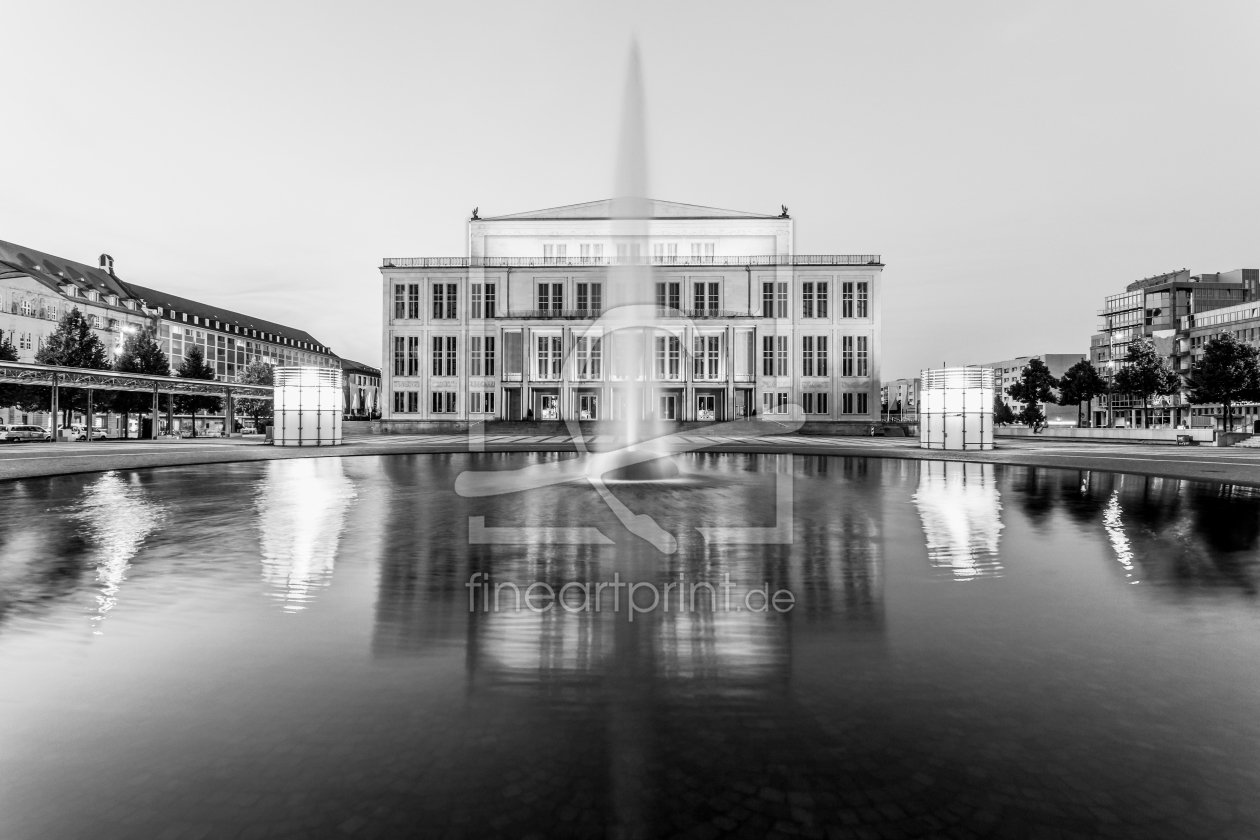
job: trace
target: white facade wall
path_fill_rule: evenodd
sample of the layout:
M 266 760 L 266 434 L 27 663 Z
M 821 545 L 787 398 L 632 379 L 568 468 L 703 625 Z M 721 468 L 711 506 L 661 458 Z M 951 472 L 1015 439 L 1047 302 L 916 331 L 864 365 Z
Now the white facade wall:
M 536 419 L 543 419 L 543 400 L 554 396 L 561 418 L 580 418 L 594 396 L 595 419 L 618 418 L 623 404 L 617 389 L 631 381 L 651 382 L 651 412 L 665 413 L 662 397 L 674 397 L 675 420 L 731 419 L 789 403 L 804 404 L 814 420 L 873 420 L 879 416 L 881 264 L 792 256 L 792 220 L 784 217 L 650 219 L 635 224 L 605 219 L 486 219 L 469 221 L 469 265 L 442 267 L 411 259 L 384 266 L 382 418 L 403 421 L 524 419 L 532 408 Z M 677 284 L 682 310 L 695 310 L 695 288 L 703 283 L 705 314 L 658 318 L 659 335 L 680 339 L 678 378 L 657 376 L 654 342 L 643 344 L 647 364 L 634 373 L 615 370 L 609 341 L 604 340 L 599 378 L 582 379 L 577 342 L 600 323 L 591 313 L 579 313 L 579 292 L 585 284 L 590 309 L 592 284 L 601 284 L 601 308 L 643 303 L 655 312 L 658 284 Z M 488 337 L 495 341 L 494 375 L 477 370 L 470 348 Z M 492 283 L 495 291 L 495 318 L 474 317 L 473 292 Z M 543 283 L 550 297 L 559 288 L 564 317 L 537 317 Z M 652 266 L 604 265 L 617 257 L 619 244 L 627 250 L 639 245 Z M 539 372 L 538 340 L 560 348 L 561 365 Z M 810 312 L 803 292 L 827 284 L 827 315 Z M 818 376 L 818 339 L 826 339 L 827 374 Z M 704 366 L 697 376 L 694 354 L 697 339 L 704 339 Z M 764 292 L 770 283 L 775 293 L 772 311 L 783 301 L 784 312 L 766 311 Z M 454 286 L 456 305 L 450 312 L 436 303 Z M 813 346 L 813 375 L 806 375 L 805 347 Z M 440 364 L 433 360 L 434 339 L 443 342 Z M 768 369 L 763 355 L 767 338 L 774 354 Z M 858 316 L 858 289 L 865 289 L 864 314 Z M 844 289 L 852 290 L 851 310 L 846 315 Z M 453 363 L 446 358 L 449 341 L 453 341 Z M 520 365 L 508 355 L 520 347 Z M 493 394 L 493 410 L 487 410 L 486 394 Z M 636 228 L 631 236 L 617 232 L 627 226 Z

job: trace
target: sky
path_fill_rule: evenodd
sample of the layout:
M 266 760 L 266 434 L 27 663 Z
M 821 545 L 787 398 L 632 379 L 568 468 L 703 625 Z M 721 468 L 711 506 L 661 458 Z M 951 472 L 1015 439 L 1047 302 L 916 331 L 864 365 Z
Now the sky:
M 721 2 L 607 3 L 479 2 L 26 3 L 3 0 L 6 41 L 0 71 L 6 126 L 0 134 L 0 239 L 90 264 L 107 251 L 123 279 L 305 329 L 343 356 L 378 365 L 381 357 L 381 259 L 386 256 L 465 256 L 467 216 L 476 206 L 484 217 L 610 197 L 629 43 L 637 37 L 642 56 L 651 193 L 660 199 L 773 214 L 788 204 L 800 254 L 879 253 L 884 261 L 883 379 L 912 375 L 925 366 L 979 363 L 1041 353 L 1085 352 L 1104 297 L 1143 277 L 1188 267 L 1194 273 L 1260 266 L 1260 64 L 1256 57 L 1260 2 Z

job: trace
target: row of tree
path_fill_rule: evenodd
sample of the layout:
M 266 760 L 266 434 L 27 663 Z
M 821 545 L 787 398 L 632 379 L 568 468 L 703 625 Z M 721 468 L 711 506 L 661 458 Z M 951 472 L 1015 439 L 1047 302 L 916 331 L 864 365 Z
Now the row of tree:
M 1196 405 L 1222 404 L 1226 430 L 1232 428 L 1232 408 L 1237 402 L 1260 402 L 1260 348 L 1237 340 L 1233 333 L 1223 333 L 1206 342 L 1202 356 L 1194 364 L 1184 383 L 1165 358 L 1159 355 L 1151 341 L 1144 339 L 1130 343 L 1123 365 L 1116 373 L 1111 388 L 1089 360 L 1078 361 L 1057 379 L 1040 359 L 1033 359 L 1023 368 L 1019 381 L 1007 387 L 1006 394 L 1023 407 L 1016 413 L 996 394 L 993 412 L 995 424 L 1020 423 L 1033 428 L 1046 422 L 1041 404 L 1078 405 L 1078 427 L 1081 423 L 1082 407 L 1100 396 L 1118 393 L 1142 401 L 1142 427 L 1149 426 L 1151 399 L 1176 394 L 1184 389 L 1189 403 Z
M 34 357 L 37 364 L 166 376 L 170 374 L 169 361 L 152 330 L 140 330 L 128 334 L 116 359 L 111 362 L 107 348 L 93 330 L 89 321 L 76 307 L 62 316 L 56 329 L 45 341 Z M 46 412 L 51 410 L 51 391 L 50 387 L 0 382 L 0 408 L 15 408 L 28 412 Z M 152 412 L 152 395 L 145 392 L 93 391 L 93 410 L 124 414 L 124 435 L 131 413 L 142 414 Z M 222 398 L 208 395 L 161 395 L 160 409 L 191 415 L 222 410 Z M 184 355 L 176 376 L 188 379 L 215 380 L 215 368 L 205 360 L 201 347 L 193 345 Z M 60 425 L 70 426 L 70 412 L 87 412 L 87 391 L 80 388 L 61 388 L 59 395 L 59 407 L 63 416 Z M 239 378 L 245 384 L 271 385 L 274 379 L 271 366 L 261 361 L 250 364 Z M 243 399 L 236 402 L 236 409 L 257 422 L 270 416 L 271 402 L 263 400 Z M 7 339 L 0 340 L 0 361 L 19 361 L 18 352 Z

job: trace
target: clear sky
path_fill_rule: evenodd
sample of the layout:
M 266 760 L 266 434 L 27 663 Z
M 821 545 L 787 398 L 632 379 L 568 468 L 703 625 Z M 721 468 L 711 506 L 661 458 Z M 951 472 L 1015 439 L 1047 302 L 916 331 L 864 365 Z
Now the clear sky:
M 454 2 L 4 3 L 0 85 L 7 120 L 0 138 L 0 238 L 88 263 L 108 251 L 122 278 L 305 328 L 340 354 L 375 364 L 380 361 L 381 257 L 464 255 L 466 219 L 474 205 L 488 216 L 610 196 L 626 53 L 632 35 L 639 38 L 644 70 L 652 192 L 661 199 L 772 213 L 786 203 L 797 222 L 797 253 L 880 253 L 885 259 L 884 378 L 908 375 L 927 365 L 976 363 L 1035 353 L 1086 352 L 1102 297 L 1141 277 L 1185 267 L 1195 272 L 1260 266 L 1260 3 L 1254 2 L 628 3 Z

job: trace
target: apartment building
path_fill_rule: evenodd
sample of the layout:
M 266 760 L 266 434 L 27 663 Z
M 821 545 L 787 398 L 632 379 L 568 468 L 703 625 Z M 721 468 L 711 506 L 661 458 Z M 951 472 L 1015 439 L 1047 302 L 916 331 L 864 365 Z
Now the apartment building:
M 1210 313 L 1260 299 L 1260 269 L 1247 269 L 1192 275 L 1184 269 L 1143 279 L 1129 284 L 1124 292 L 1107 296 L 1103 307 L 1098 313 L 1102 320 L 1100 332 L 1091 338 L 1090 357 L 1102 376 L 1110 382 L 1122 365 L 1130 344 L 1141 338 L 1151 338 L 1158 353 L 1168 358 L 1176 371 L 1183 377 L 1189 373 L 1192 353 L 1181 348 L 1181 333 L 1189 324 L 1199 322 Z M 1095 405 L 1094 425 L 1134 425 L 1140 422 L 1140 402 L 1122 394 L 1113 394 L 1110 398 L 1104 397 Z M 1181 394 L 1157 399 L 1151 410 L 1151 425 L 1171 425 L 1188 424 L 1192 408 Z
M 790 403 L 798 403 L 813 420 L 870 422 L 879 415 L 881 263 L 878 255 L 797 255 L 793 248 L 793 221 L 787 214 L 769 215 L 642 199 L 629 219 L 608 200 L 467 221 L 468 251 L 464 257 L 385 258 L 381 268 L 383 283 L 384 422 L 394 428 L 420 427 L 440 421 L 618 419 L 633 413 L 666 421 L 712 421 L 785 414 Z
M 1260 300 L 1254 299 L 1248 302 L 1214 309 L 1204 313 L 1184 316 L 1181 320 L 1173 352 L 1175 369 L 1185 374 L 1191 370 L 1193 364 L 1201 358 L 1207 342 L 1224 333 L 1230 333 L 1239 341 L 1260 346 Z M 1225 419 L 1222 405 L 1194 406 L 1184 402 L 1180 407 L 1180 422 L 1194 426 L 1208 426 L 1224 428 Z M 1231 411 L 1234 429 L 1239 431 L 1260 432 L 1260 403 L 1240 403 L 1232 406 Z
M 343 406 L 346 419 L 374 419 L 379 417 L 381 406 L 380 399 L 381 371 L 369 365 L 347 359 L 341 359 L 343 375 Z

